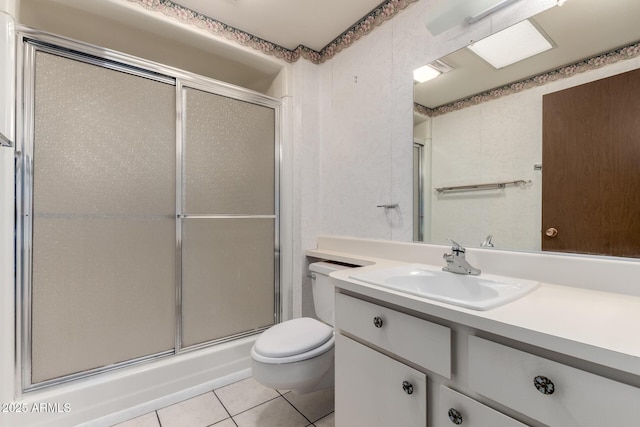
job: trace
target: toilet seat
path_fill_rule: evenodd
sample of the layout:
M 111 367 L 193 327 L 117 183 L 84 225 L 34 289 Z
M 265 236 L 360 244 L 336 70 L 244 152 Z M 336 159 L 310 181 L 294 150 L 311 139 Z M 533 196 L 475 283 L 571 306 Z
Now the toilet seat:
M 279 364 L 296 362 L 312 358 L 331 350 L 334 346 L 333 328 L 326 324 L 311 318 L 301 318 L 291 320 L 275 325 L 266 331 L 258 338 L 251 351 L 252 357 L 257 361 L 269 364 Z

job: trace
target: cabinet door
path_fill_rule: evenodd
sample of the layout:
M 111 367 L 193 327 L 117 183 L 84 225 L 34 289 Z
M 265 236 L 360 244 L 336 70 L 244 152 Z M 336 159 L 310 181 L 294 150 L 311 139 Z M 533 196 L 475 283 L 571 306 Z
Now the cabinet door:
M 471 389 L 491 399 L 552 427 L 581 427 L 638 426 L 640 418 L 640 388 L 622 383 L 525 352 L 474 336 L 469 336 L 469 371 L 468 384 Z
M 426 427 L 427 399 L 426 375 L 378 352 L 341 335 L 336 335 L 336 385 L 335 389 L 336 413 L 336 427 L 397 427 Z

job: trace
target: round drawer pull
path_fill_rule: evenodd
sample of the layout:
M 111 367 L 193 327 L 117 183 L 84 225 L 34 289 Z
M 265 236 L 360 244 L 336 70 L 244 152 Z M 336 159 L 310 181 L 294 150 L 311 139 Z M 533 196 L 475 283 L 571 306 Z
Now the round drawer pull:
M 554 393 L 555 389 L 555 385 L 551 380 L 544 376 L 536 376 L 534 379 L 534 385 L 539 392 L 546 395 L 550 395 Z
M 381 317 L 377 316 L 373 318 L 373 323 L 376 328 L 381 328 L 383 325 L 383 320 Z
M 413 394 L 413 387 L 411 383 L 407 381 L 403 381 L 402 386 L 403 389 L 406 394 Z
M 459 411 L 453 408 L 450 408 L 448 412 L 448 416 L 452 423 L 458 425 L 462 424 L 463 420 L 462 415 Z

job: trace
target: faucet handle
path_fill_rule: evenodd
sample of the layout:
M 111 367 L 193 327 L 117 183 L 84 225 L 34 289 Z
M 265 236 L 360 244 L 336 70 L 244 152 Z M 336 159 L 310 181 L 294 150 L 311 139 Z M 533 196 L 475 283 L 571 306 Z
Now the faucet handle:
M 456 253 L 456 255 L 459 255 L 461 253 L 465 253 L 465 248 L 463 247 L 455 241 L 449 238 L 446 240 L 449 240 L 452 244 L 452 251 Z
M 481 244 L 480 246 L 483 247 L 494 247 L 494 245 L 492 242 L 493 235 L 489 234 Z

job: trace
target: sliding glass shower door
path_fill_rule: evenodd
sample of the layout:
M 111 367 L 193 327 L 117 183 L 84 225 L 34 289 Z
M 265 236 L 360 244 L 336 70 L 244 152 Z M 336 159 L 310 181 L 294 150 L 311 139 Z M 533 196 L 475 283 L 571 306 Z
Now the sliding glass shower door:
M 183 143 L 182 246 L 182 346 L 186 347 L 274 324 L 275 301 L 273 290 L 275 275 L 276 190 L 275 110 L 271 108 L 185 86 L 183 90 Z
M 255 333 L 277 321 L 279 308 L 278 247 L 278 102 L 272 99 L 181 72 L 178 76 L 142 68 L 143 60 L 136 60 L 134 66 L 79 51 L 84 46 L 66 41 L 64 48 L 30 39 L 23 39 L 22 152 L 17 192 L 18 280 L 20 316 L 19 331 L 23 389 L 28 391 Z
M 39 51 L 35 55 L 32 220 L 32 307 L 31 325 L 32 379 L 34 383 L 173 349 L 174 337 L 175 217 L 175 89 L 174 85 Z

